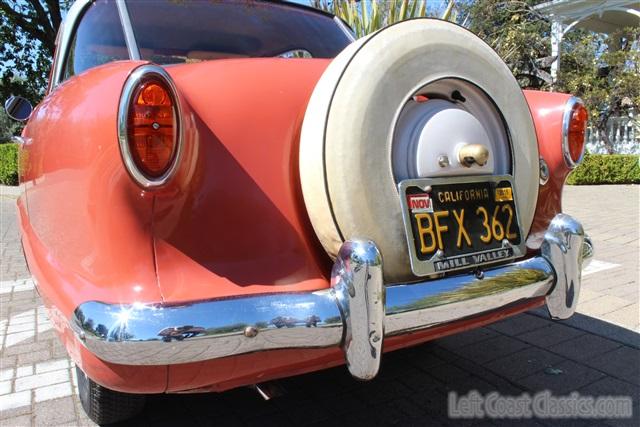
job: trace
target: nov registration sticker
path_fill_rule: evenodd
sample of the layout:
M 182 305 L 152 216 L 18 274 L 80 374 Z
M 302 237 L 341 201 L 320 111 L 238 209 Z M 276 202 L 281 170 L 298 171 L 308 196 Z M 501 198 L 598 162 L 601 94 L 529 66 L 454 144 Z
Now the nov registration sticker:
M 473 268 L 479 266 L 507 261 L 524 254 L 524 243 L 516 207 L 516 203 L 511 176 L 499 176 L 440 178 L 409 180 L 399 183 L 404 223 L 412 269 L 415 275 L 424 275 Z

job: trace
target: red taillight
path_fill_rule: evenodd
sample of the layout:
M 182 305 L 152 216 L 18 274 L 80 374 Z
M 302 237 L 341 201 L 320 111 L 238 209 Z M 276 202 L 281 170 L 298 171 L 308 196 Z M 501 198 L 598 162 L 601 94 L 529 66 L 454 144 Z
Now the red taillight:
M 583 105 L 578 103 L 573 108 L 569 125 L 568 140 L 569 152 L 573 161 L 577 163 L 582 156 L 585 142 L 585 137 L 588 118 L 588 113 L 586 109 Z
M 564 155 L 568 166 L 573 168 L 579 163 L 583 156 L 586 138 L 586 131 L 588 119 L 588 112 L 582 103 L 578 98 L 572 97 L 569 101 L 566 108 L 564 117 L 563 144 Z
M 159 80 L 151 79 L 140 84 L 133 94 L 127 117 L 127 138 L 130 152 L 135 164 L 147 178 L 159 178 L 169 170 L 177 152 L 178 126 L 175 101 L 166 85 Z

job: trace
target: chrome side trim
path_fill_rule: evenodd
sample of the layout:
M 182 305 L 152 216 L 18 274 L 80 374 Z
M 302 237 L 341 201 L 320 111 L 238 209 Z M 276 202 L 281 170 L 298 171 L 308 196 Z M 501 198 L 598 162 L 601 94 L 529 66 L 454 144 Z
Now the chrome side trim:
M 568 319 L 575 311 L 579 296 L 581 284 L 581 276 L 584 254 L 592 251 L 592 245 L 589 239 L 590 251 L 584 248 L 585 239 L 582 225 L 570 216 L 565 214 L 558 214 L 553 219 L 545 235 L 541 248 L 542 255 L 553 265 L 556 275 L 556 282 L 552 291 L 546 298 L 547 307 L 550 315 L 553 319 Z
M 181 125 L 182 111 L 179 93 L 172 79 L 165 69 L 159 66 L 151 64 L 146 64 L 138 67 L 131 73 L 125 82 L 121 96 L 119 105 L 117 127 L 120 150 L 122 158 L 128 172 L 137 184 L 146 189 L 151 189 L 163 186 L 169 181 L 175 172 L 182 156 L 183 134 L 183 130 Z M 177 141 L 176 154 L 170 167 L 163 175 L 158 178 L 149 178 L 142 173 L 136 165 L 131 154 L 128 142 L 127 128 L 128 112 L 132 97 L 136 89 L 143 82 L 151 78 L 158 79 L 165 83 L 171 92 L 175 101 L 177 122 L 178 127 L 177 134 Z
M 116 4 L 122 27 L 125 40 L 129 54 L 131 60 L 139 60 L 141 59 L 138 45 L 137 44 L 131 22 L 127 6 L 124 0 L 116 0 Z
M 562 130 L 562 150 L 564 159 L 568 167 L 572 169 L 576 167 L 581 161 L 584 155 L 586 144 L 584 144 L 580 158 L 575 162 L 571 157 L 568 138 L 569 128 L 573 108 L 576 104 L 580 104 L 584 105 L 583 101 L 580 98 L 572 96 L 566 103 L 563 115 Z
M 342 30 L 352 42 L 356 40 L 356 36 L 355 33 L 348 24 L 347 24 L 340 18 L 334 15 L 333 19 Z
M 345 327 L 342 345 L 348 369 L 353 376 L 359 379 L 368 380 L 376 376 L 380 366 L 384 333 L 385 307 L 385 293 L 382 270 L 382 257 L 374 243 L 367 240 L 355 240 L 346 242 L 342 245 L 332 270 L 333 290 L 343 318 Z

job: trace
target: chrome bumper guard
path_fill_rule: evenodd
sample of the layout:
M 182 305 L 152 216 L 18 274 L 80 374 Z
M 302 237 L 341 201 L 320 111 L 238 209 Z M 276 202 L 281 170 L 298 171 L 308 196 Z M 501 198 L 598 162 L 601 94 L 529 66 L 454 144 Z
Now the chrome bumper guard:
M 580 289 L 581 269 L 592 257 L 593 247 L 579 223 L 568 215 L 559 214 L 553 220 L 546 233 L 540 256 L 484 271 L 483 275 L 465 274 L 417 283 L 384 285 L 382 272 L 383 262 L 375 243 L 367 240 L 351 240 L 343 244 L 332 271 L 332 288 L 325 290 L 306 293 L 283 293 L 201 301 L 182 305 L 154 304 L 115 305 L 88 301 L 77 308 L 70 325 L 84 345 L 98 357 L 108 362 L 129 365 L 166 365 L 208 360 L 259 351 L 292 348 L 307 348 L 342 347 L 350 373 L 361 380 L 376 377 L 380 364 L 384 338 L 425 329 L 500 309 L 545 295 L 550 316 L 555 319 L 564 319 L 572 315 L 575 310 Z

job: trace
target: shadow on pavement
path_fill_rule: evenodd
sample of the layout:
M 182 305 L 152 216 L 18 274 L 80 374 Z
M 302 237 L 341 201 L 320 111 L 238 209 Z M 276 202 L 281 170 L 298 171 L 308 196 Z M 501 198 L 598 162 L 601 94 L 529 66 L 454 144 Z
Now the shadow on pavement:
M 506 424 L 531 425 L 623 425 L 640 426 L 639 410 L 640 370 L 640 334 L 581 314 L 563 322 L 551 322 L 540 308 L 492 325 L 385 355 L 381 372 L 375 380 L 366 383 L 353 380 L 343 366 L 337 368 L 282 380 L 278 383 L 287 393 L 283 396 L 265 402 L 255 391 L 245 388 L 217 394 L 165 395 L 150 396 L 144 412 L 125 425 L 172 425 L 217 426 L 257 425 L 261 426 L 310 425 L 497 425 Z M 553 419 L 549 418 L 509 419 L 449 419 L 448 414 L 448 396 L 451 391 L 462 397 L 475 390 L 483 396 L 493 392 L 506 396 L 518 396 L 548 391 L 555 397 L 577 392 L 582 396 L 628 396 L 633 400 L 633 417 L 624 419 Z

